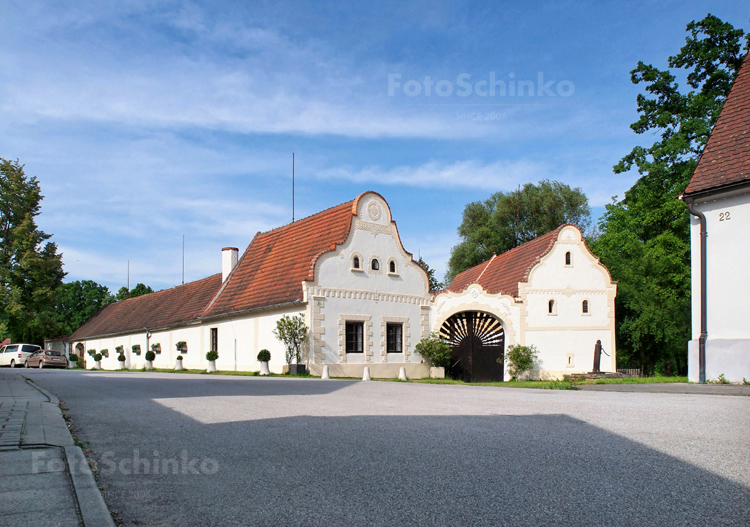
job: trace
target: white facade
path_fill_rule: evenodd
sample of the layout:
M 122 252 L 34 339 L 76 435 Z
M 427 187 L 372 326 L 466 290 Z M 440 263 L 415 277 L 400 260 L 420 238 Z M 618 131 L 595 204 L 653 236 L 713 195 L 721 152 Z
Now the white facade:
M 707 330 L 706 353 L 706 380 L 717 380 L 722 373 L 731 382 L 742 382 L 743 378 L 750 379 L 750 290 L 750 203 L 750 188 L 738 191 L 718 193 L 706 198 L 695 198 L 694 207 L 705 215 L 707 238 L 706 264 L 707 280 Z M 699 382 L 699 346 L 701 309 L 700 304 L 701 263 L 700 252 L 700 225 L 697 217 L 691 215 L 692 307 L 692 339 L 688 345 L 688 376 L 690 382 Z
M 507 344 L 533 344 L 541 351 L 533 377 L 556 378 L 566 374 L 591 371 L 595 341 L 599 338 L 609 356 L 602 356 L 601 371 L 615 370 L 614 303 L 616 288 L 607 271 L 587 249 L 578 228 L 571 226 L 562 227 L 552 248 L 530 270 L 527 281 L 519 284 L 519 297 L 486 293 L 478 283 L 460 292 L 443 292 L 432 298 L 426 273 L 403 248 L 387 202 L 377 193 L 365 193 L 356 200 L 347 239 L 314 258 L 314 279 L 301 282 L 302 301 L 282 306 L 194 320 L 164 328 L 143 329 L 127 334 L 70 342 L 85 349 L 109 349 L 109 356 L 101 361 L 104 369 L 118 368 L 116 346 L 124 347 L 127 368 L 144 368 L 146 352 L 152 344 L 160 343 L 161 351 L 153 362 L 156 368 L 173 368 L 178 355 L 182 355 L 185 369 L 206 369 L 205 353 L 211 349 L 211 330 L 217 330 L 218 371 L 259 371 L 258 352 L 265 348 L 271 352 L 270 371 L 281 374 L 286 364 L 283 346 L 273 334 L 277 321 L 284 315 L 302 315 L 310 332 L 310 349 L 304 361 L 315 376 L 327 365 L 331 376 L 361 378 L 366 366 L 375 378 L 394 378 L 404 366 L 410 379 L 430 376 L 430 368 L 415 351 L 415 345 L 432 331 L 438 332 L 445 319 L 466 309 L 485 312 L 501 320 Z M 363 353 L 346 353 L 346 322 L 363 324 Z M 401 325 L 401 353 L 388 353 L 387 324 Z M 231 271 L 237 263 L 235 250 L 223 250 L 223 278 L 232 281 Z M 186 341 L 188 352 L 177 352 L 176 343 Z M 555 312 L 549 315 L 547 307 L 550 299 L 555 300 Z M 140 344 L 141 354 L 132 353 L 132 345 Z M 566 252 L 572 260 L 566 265 Z M 581 309 L 585 300 L 588 312 Z

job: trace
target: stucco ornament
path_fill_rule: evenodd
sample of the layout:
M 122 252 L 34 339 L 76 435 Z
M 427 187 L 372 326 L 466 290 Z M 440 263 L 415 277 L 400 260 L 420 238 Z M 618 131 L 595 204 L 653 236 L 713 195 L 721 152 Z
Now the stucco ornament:
M 380 220 L 381 215 L 381 210 L 379 206 L 375 201 L 371 201 L 367 207 L 368 214 L 370 218 L 374 221 Z

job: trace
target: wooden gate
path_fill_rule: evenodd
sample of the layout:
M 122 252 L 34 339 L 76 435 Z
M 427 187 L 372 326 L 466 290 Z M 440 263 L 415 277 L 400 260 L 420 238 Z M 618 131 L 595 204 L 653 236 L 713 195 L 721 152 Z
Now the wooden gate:
M 440 330 L 440 336 L 447 340 L 452 350 L 453 361 L 450 373 L 455 377 L 462 379 L 468 382 L 482 382 L 503 381 L 504 367 L 503 357 L 504 349 L 504 332 L 501 321 L 487 313 L 476 311 L 466 311 L 451 316 L 442 326 Z

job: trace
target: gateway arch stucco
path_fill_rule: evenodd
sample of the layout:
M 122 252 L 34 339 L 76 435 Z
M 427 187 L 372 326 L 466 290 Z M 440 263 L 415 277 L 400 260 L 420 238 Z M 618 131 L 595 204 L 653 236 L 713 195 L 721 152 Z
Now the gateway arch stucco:
M 439 293 L 434 300 L 436 316 L 434 322 L 431 326 L 433 332 L 437 333 L 445 322 L 452 316 L 462 312 L 471 311 L 479 311 L 487 313 L 495 317 L 502 323 L 505 334 L 505 346 L 510 346 L 516 344 L 516 339 L 513 318 L 513 311 L 517 312 L 518 308 L 513 309 L 514 299 L 506 294 L 498 293 L 494 294 L 488 293 L 478 284 L 472 284 L 463 291 L 457 293 L 446 291 Z

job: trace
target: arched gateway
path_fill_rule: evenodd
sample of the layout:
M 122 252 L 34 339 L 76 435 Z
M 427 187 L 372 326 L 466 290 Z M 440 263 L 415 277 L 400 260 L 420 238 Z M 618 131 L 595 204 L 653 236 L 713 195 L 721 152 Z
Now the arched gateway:
M 440 330 L 440 336 L 447 340 L 452 350 L 452 374 L 468 382 L 482 382 L 503 381 L 504 371 L 503 357 L 505 338 L 502 322 L 490 314 L 479 311 L 466 311 L 457 313 L 446 320 Z

